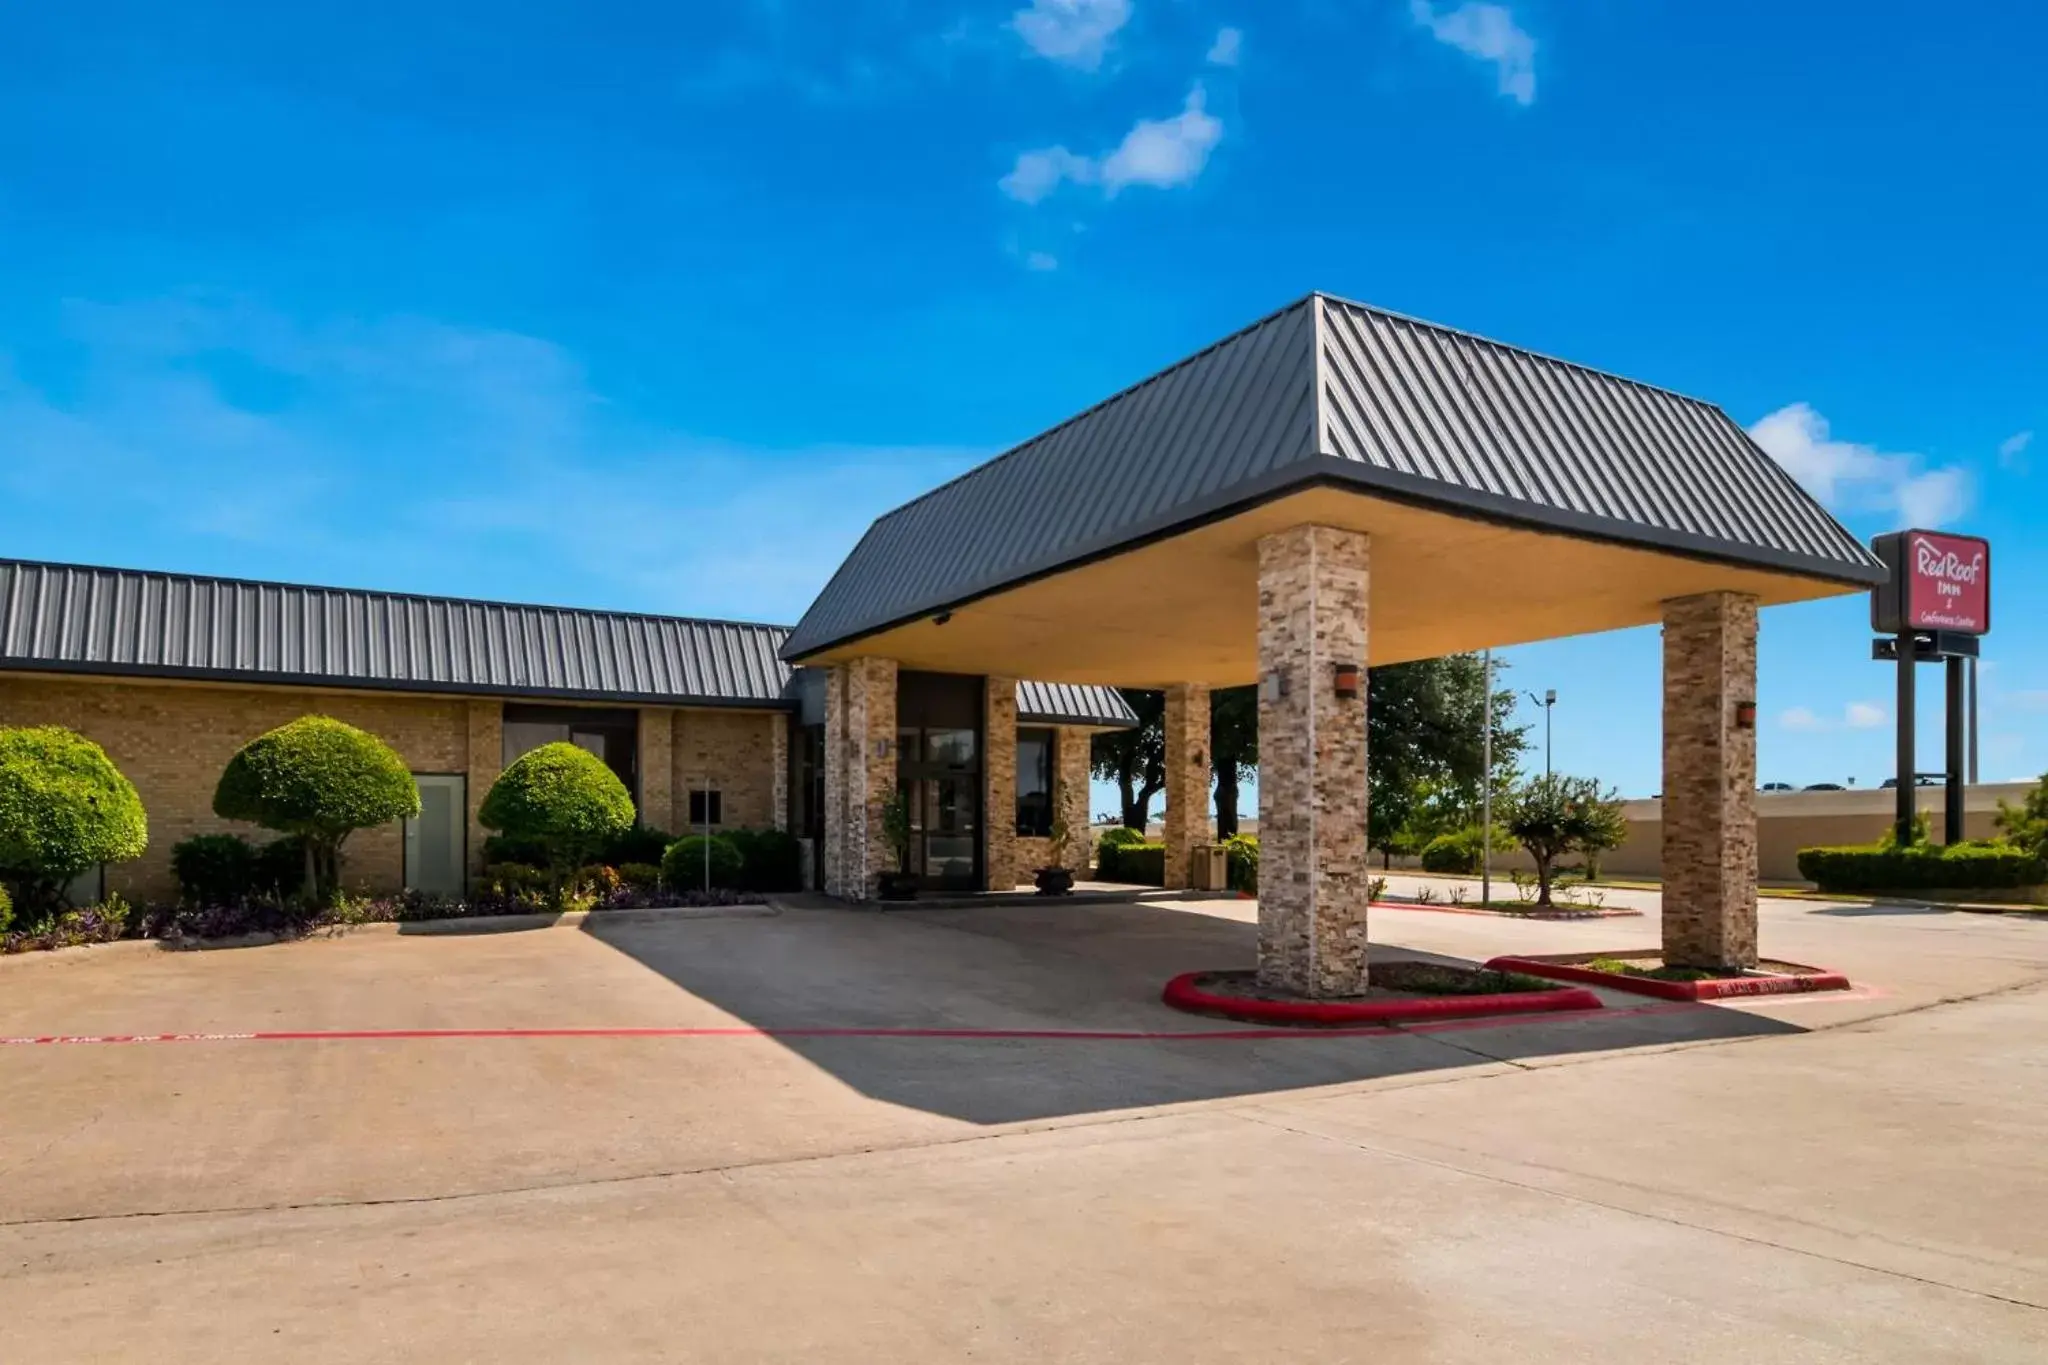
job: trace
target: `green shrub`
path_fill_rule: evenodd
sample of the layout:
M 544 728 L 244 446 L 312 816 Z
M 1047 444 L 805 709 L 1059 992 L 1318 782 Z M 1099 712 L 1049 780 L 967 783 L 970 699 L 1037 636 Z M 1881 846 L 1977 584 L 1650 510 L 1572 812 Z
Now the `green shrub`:
M 339 884 L 340 849 L 353 831 L 419 815 L 418 787 L 399 755 L 379 737 L 329 717 L 309 714 L 250 740 L 230 760 L 215 791 L 214 811 L 223 818 L 246 821 L 301 839 L 310 868 L 314 897 L 321 905 L 331 902 Z
M 1098 877 L 1104 881 L 1143 885 L 1160 886 L 1164 884 L 1166 850 L 1163 844 L 1104 844 L 1098 848 Z
M 1230 889 L 1250 893 L 1257 892 L 1260 851 L 1256 836 L 1238 834 L 1224 841 L 1228 873 L 1227 883 Z
M 550 885 L 550 874 L 543 868 L 517 861 L 488 864 L 483 868 L 483 879 L 492 893 L 503 898 L 516 899 L 523 895 L 537 895 L 546 892 Z
M 2044 775 L 2041 781 L 2029 791 L 2017 808 L 2001 799 L 1996 823 L 2009 842 L 2048 861 L 2048 775 Z
M 94 865 L 136 858 L 147 846 L 147 821 L 138 793 L 96 743 L 61 727 L 0 728 L 0 879 L 11 884 L 17 910 L 32 922 L 48 916 L 61 907 L 64 885 Z
M 246 899 L 254 883 L 257 852 L 248 840 L 237 834 L 201 834 L 177 842 L 171 852 L 172 870 L 179 884 L 181 902 L 190 905 L 232 905 Z
M 657 865 L 675 836 L 636 821 L 604 846 L 599 855 L 602 862 L 620 868 L 629 863 Z
M 1930 890 L 2005 889 L 2048 883 L 2048 869 L 2041 858 L 2025 849 L 2003 843 L 1977 842 L 1946 846 L 1919 845 L 1892 849 L 1879 845 L 1803 848 L 1798 855 L 1799 872 L 1825 892 L 1884 892 Z
M 553 890 L 559 892 L 564 878 L 631 827 L 635 812 L 629 793 L 618 777 L 596 755 L 568 742 L 553 742 L 530 750 L 502 772 L 484 799 L 478 814 L 480 824 L 513 840 L 538 842 L 545 850 Z
M 632 890 L 645 893 L 658 890 L 661 880 L 661 869 L 658 864 L 629 862 L 618 865 L 617 872 L 623 883 Z
M 731 838 L 724 835 L 687 835 L 677 840 L 665 851 L 661 865 L 663 883 L 672 891 L 684 891 L 701 888 L 705 885 L 707 862 L 707 844 L 710 885 L 714 888 L 738 888 L 744 868 L 744 857 Z
M 549 862 L 549 853 L 545 842 L 536 838 L 517 838 L 502 834 L 489 834 L 483 841 L 481 851 L 482 861 L 485 866 L 500 864 L 519 864 L 542 868 Z
M 297 896 L 306 889 L 306 845 L 304 840 L 295 836 L 284 836 L 257 847 L 255 851 L 251 890 L 257 896 L 272 896 L 283 899 Z
M 742 868 L 737 885 L 739 889 L 763 892 L 784 892 L 802 889 L 801 845 L 796 837 L 786 831 L 770 827 L 757 829 L 735 829 L 726 835 L 742 856 Z
M 13 911 L 11 898 L 4 885 L 0 885 L 0 934 L 6 933 L 12 923 Z
M 1098 839 L 1098 850 L 1108 847 L 1137 846 L 1145 844 L 1146 838 L 1142 831 L 1125 826 L 1115 826 L 1106 830 Z
M 1422 869 L 1433 872 L 1467 874 L 1479 871 L 1483 854 L 1481 833 L 1475 826 L 1435 836 L 1423 847 L 1420 857 Z

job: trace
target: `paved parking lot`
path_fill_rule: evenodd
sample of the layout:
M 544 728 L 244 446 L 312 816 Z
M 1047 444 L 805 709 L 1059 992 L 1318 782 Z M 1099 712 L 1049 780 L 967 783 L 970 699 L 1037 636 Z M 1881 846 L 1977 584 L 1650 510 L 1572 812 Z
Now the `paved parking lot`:
M 1849 996 L 1696 1008 L 1618 997 L 1603 1015 L 1477 1023 L 1360 1037 L 1255 1038 L 1157 1005 L 1158 986 L 1177 970 L 1250 961 L 1252 905 L 1242 902 L 1019 906 L 871 913 L 816 909 L 488 935 L 365 933 L 269 948 L 171 953 L 140 944 L 0 962 L 0 1035 L 298 1034 L 303 1036 L 0 1045 L 0 1357 L 41 1361 L 1017 1360 L 1478 1360 L 2039 1361 L 2048 1350 L 2048 919 L 1766 901 L 1765 951 L 1845 969 L 1864 986 Z M 1416 909 L 1375 913 L 1380 950 L 1462 956 L 1652 945 L 1656 918 L 1537 924 Z

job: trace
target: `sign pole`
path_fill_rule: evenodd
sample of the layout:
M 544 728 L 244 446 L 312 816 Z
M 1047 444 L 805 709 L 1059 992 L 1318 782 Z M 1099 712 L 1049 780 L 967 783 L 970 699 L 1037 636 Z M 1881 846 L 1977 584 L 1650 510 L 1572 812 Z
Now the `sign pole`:
M 1973 656 L 1968 659 L 1968 712 L 1967 783 L 1974 785 L 1980 781 L 1978 731 L 1978 659 Z
M 1967 681 L 1965 659 L 1959 655 L 1950 655 L 1946 661 L 1946 774 L 1944 843 L 1951 846 L 1965 841 L 1965 717 L 1964 692 Z
M 1915 641 L 1913 631 L 1899 632 L 1898 645 L 1896 696 L 1897 728 L 1895 814 L 1896 841 L 1902 848 L 1912 843 L 1916 798 L 1915 707 Z
M 1484 702 L 1482 710 L 1483 739 L 1482 746 L 1482 909 L 1490 905 L 1491 875 L 1490 869 L 1491 803 L 1491 714 L 1493 706 L 1493 663 L 1490 647 L 1484 653 Z

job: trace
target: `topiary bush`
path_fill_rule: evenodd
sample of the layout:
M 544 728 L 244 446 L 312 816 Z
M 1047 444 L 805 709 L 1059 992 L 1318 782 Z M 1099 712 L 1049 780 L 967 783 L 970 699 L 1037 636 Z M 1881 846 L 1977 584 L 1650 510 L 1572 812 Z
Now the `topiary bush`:
M 64 886 L 81 873 L 100 863 L 124 861 L 139 856 L 147 846 L 147 819 L 138 793 L 97 744 L 70 730 L 54 727 L 0 728 L 0 880 L 10 884 L 14 911 L 32 926 L 62 907 Z
M 2048 869 L 2042 858 L 2025 849 L 2004 843 L 1976 842 L 1948 846 L 1914 845 L 1901 848 L 1878 845 L 1803 848 L 1798 855 L 1799 872 L 1825 892 L 1883 892 L 1945 890 L 2008 889 L 2048 884 Z
M 1098 839 L 1098 850 L 1107 847 L 1132 846 L 1142 845 L 1147 841 L 1143 831 L 1124 826 L 1113 826 L 1105 831 Z
M 1228 871 L 1227 884 L 1230 889 L 1248 893 L 1257 893 L 1260 847 L 1256 836 L 1238 834 L 1224 841 Z
M 340 851 L 353 831 L 419 815 L 418 787 L 400 756 L 378 736 L 326 716 L 307 715 L 254 738 L 231 758 L 215 790 L 214 811 L 224 818 L 250 822 L 300 839 L 315 901 L 330 903 L 339 885 Z
M 1166 848 L 1163 844 L 1137 844 L 1118 843 L 1099 845 L 1097 876 L 1103 881 L 1142 885 L 1161 886 L 1164 882 Z
M 742 867 L 737 885 L 739 889 L 763 892 L 797 891 L 801 889 L 801 847 L 797 838 L 786 831 L 771 827 L 756 829 L 746 828 L 730 831 L 727 836 L 742 856 Z
M 568 742 L 553 742 L 529 751 L 504 770 L 488 792 L 479 810 L 479 823 L 513 840 L 536 842 L 544 848 L 553 894 L 559 895 L 565 878 L 633 825 L 635 813 L 631 797 L 617 775 L 593 754 Z
M 724 835 L 700 835 L 686 836 L 673 842 L 665 852 L 661 865 L 661 876 L 665 886 L 674 891 L 686 891 L 704 887 L 707 873 L 707 843 L 710 886 L 715 889 L 737 889 L 744 872 L 744 858 L 732 839 Z

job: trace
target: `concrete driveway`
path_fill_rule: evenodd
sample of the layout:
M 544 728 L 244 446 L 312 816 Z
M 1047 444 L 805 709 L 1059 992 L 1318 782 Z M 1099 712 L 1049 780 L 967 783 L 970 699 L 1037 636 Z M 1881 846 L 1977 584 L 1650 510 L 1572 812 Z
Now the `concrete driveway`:
M 1667 1006 L 1620 996 L 1604 1014 L 1477 1023 L 1362 1037 L 1259 1038 L 1159 1007 L 1156 990 L 1174 971 L 1250 960 L 1252 905 L 1237 901 L 862 912 L 827 909 L 487 935 L 363 933 L 272 948 L 174 953 L 136 944 L 0 962 L 0 1035 L 325 1034 L 330 1036 L 0 1045 L 0 1334 L 7 1359 L 194 1361 L 961 1361 L 1487 1360 L 2040 1361 L 2048 1341 L 2048 920 L 1766 901 L 1764 950 L 1849 971 L 1859 992 L 1731 1007 Z M 1464 956 L 1652 945 L 1656 918 L 1541 924 L 1415 909 L 1375 914 L 1381 950 Z

